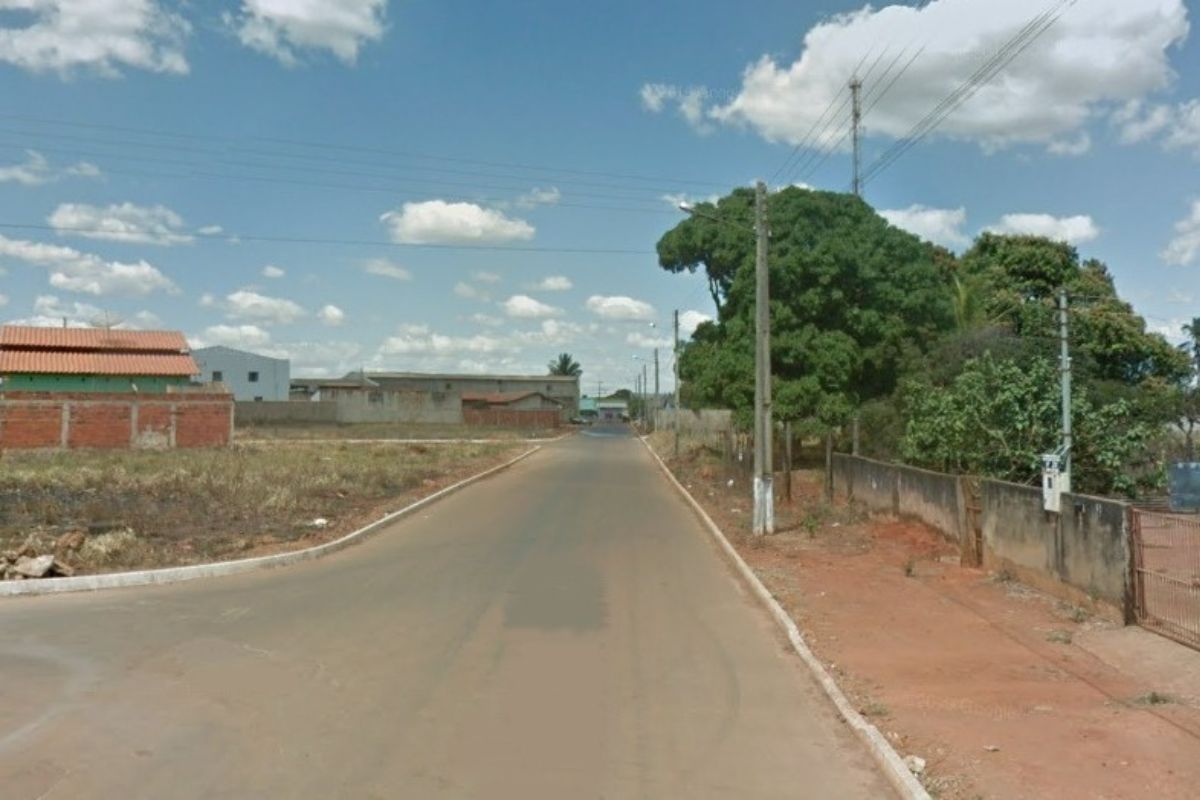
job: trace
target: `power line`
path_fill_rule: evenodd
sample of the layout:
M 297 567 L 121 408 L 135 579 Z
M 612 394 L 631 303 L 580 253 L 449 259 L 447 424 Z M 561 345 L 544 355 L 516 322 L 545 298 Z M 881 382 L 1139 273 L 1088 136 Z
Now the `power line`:
M 215 240 L 233 244 L 241 242 L 258 242 L 292 244 L 317 244 L 324 245 L 386 247 L 413 249 L 435 249 L 469 251 L 574 254 L 634 255 L 640 256 L 655 255 L 655 251 L 613 248 L 528 246 L 518 245 L 465 245 L 434 243 L 413 243 L 378 240 L 289 236 L 278 236 L 232 233 L 206 233 L 195 231 L 186 234 L 197 238 Z M 113 232 L 105 228 L 81 226 L 74 227 L 56 226 L 38 223 L 0 222 L 0 229 L 11 230 L 34 230 L 86 234 L 105 234 L 111 237 Z
M 1051 7 L 1034 18 L 983 63 L 976 71 L 913 126 L 908 135 L 895 143 L 868 168 L 863 178 L 864 183 L 868 182 L 888 167 L 931 133 L 952 113 L 973 96 L 987 83 L 1045 33 L 1076 0 L 1057 0 Z
M 241 138 L 222 135 L 205 135 L 166 130 L 112 125 L 7 113 L 0 113 L 0 119 L 11 119 L 39 124 L 167 138 L 240 146 L 247 142 L 260 142 L 266 144 L 283 144 L 294 147 L 319 150 L 323 153 L 333 150 L 412 160 L 421 160 L 499 168 L 518 169 L 533 172 L 630 180 L 648 183 L 666 183 L 718 188 L 723 188 L 725 184 L 708 181 L 661 176 L 642 175 L 634 173 L 591 170 L 516 162 L 495 161 L 318 141 L 277 137 L 254 136 Z M 138 146 L 154 146 L 163 148 L 168 146 L 149 142 L 129 142 Z M 521 176 L 531 180 L 536 178 Z

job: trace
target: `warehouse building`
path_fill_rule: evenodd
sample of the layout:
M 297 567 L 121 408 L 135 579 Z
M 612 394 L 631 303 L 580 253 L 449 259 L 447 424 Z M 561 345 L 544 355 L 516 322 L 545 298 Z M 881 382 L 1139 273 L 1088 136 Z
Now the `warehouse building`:
M 200 370 L 200 381 L 204 383 L 220 383 L 228 387 L 237 401 L 285 401 L 289 399 L 290 383 L 290 362 L 286 359 L 279 359 L 223 346 L 197 348 L 193 353 Z

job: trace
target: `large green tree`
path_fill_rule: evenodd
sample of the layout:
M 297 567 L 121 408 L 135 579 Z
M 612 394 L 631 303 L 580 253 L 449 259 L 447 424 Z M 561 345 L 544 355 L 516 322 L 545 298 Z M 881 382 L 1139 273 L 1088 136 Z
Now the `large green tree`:
M 908 354 L 922 351 L 955 324 L 949 271 L 935 261 L 935 248 L 890 225 L 857 197 L 791 187 L 771 195 L 768 204 L 772 353 L 776 415 L 781 419 L 817 418 L 826 425 L 842 424 L 863 400 L 891 393 Z M 662 268 L 675 272 L 704 268 L 719 313 L 716 322 L 700 326 L 681 360 L 683 377 L 702 400 L 732 408 L 744 422 L 751 412 L 753 396 L 754 263 L 756 242 L 751 230 L 753 192 L 738 190 L 668 231 L 657 245 Z

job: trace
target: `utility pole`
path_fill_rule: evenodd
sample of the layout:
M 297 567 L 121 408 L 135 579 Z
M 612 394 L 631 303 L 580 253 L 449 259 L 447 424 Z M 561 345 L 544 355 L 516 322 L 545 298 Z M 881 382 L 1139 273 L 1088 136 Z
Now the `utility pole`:
M 756 348 L 754 481 L 753 492 L 754 505 L 753 532 L 756 536 L 774 532 L 772 427 L 771 414 L 771 380 L 768 255 L 767 189 L 763 180 L 756 183 L 755 221 L 756 237 L 756 317 L 755 334 Z
M 679 455 L 680 421 L 680 386 L 679 363 L 679 312 L 677 308 L 674 312 L 674 350 L 673 367 L 674 389 L 674 410 L 673 417 L 674 439 L 674 455 L 677 460 Z
M 1071 493 L 1072 439 L 1071 385 L 1071 359 L 1069 349 L 1068 300 L 1066 289 L 1061 287 L 1058 296 L 1060 339 L 1060 355 L 1062 406 L 1062 445 L 1063 453 L 1060 476 L 1061 492 Z
M 862 119 L 861 100 L 862 81 L 856 76 L 850 81 L 850 88 L 852 96 L 852 114 L 851 118 L 852 126 L 853 160 L 853 168 L 852 191 L 855 196 L 861 197 L 861 123 Z
M 642 374 L 642 410 L 643 428 L 648 430 L 649 419 L 648 412 L 648 393 L 647 364 L 643 359 Z

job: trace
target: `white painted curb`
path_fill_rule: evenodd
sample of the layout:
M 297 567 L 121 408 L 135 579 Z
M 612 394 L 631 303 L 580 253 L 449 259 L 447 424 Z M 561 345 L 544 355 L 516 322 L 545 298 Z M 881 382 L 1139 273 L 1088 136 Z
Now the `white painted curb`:
M 786 634 L 793 648 L 807 666 L 845 721 L 861 739 L 893 787 L 907 800 L 931 800 L 930 795 L 908 768 L 901 757 L 875 726 L 867 722 L 848 700 L 831 676 L 807 645 L 796 624 L 739 554 L 719 527 L 670 470 L 644 437 L 639 437 L 667 477 L 701 519 L 719 546 L 735 567 L 740 576 Z
M 334 541 L 295 551 L 232 561 L 128 572 L 0 582 L 0 597 L 90 591 L 172 583 L 203 578 L 229 576 L 262 569 L 286 566 L 327 556 L 359 543 L 391 523 L 468 486 L 514 465 L 538 451 L 541 447 L 533 447 L 509 461 L 488 469 L 416 501 Z

